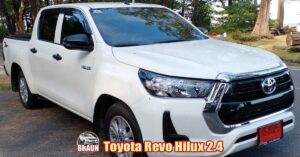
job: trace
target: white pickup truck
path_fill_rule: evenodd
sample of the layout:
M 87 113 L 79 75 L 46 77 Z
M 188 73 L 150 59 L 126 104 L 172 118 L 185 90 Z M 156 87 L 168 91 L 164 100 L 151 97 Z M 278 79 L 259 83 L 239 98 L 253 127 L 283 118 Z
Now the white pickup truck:
M 213 39 L 209 38 L 186 20 L 176 13 L 165 7 L 157 5 L 133 3 L 129 4 L 117 3 L 84 3 L 80 4 L 68 4 L 46 7 L 42 9 L 39 13 L 31 36 L 13 36 L 4 39 L 3 43 L 5 70 L 10 77 L 13 91 L 19 92 L 21 102 L 25 108 L 33 108 L 37 106 L 37 96 L 44 97 L 84 118 L 93 123 L 97 132 L 103 127 L 107 139 L 116 142 L 141 142 L 145 140 L 156 142 L 167 142 L 184 141 L 201 142 L 209 140 L 216 141 L 223 141 L 225 150 L 216 152 L 160 152 L 112 154 L 113 156 L 132 155 L 149 156 L 224 156 L 254 146 L 264 144 L 279 139 L 287 132 L 293 129 L 295 120 L 292 111 L 294 100 L 294 86 L 287 67 L 278 57 L 271 53 L 260 49 Z

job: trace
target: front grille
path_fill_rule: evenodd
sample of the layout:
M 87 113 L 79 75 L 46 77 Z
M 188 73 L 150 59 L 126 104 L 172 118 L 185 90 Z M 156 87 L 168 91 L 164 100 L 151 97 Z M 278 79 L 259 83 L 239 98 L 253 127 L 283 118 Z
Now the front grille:
M 222 102 L 240 102 L 258 99 L 268 96 L 262 91 L 261 85 L 261 82 L 265 79 L 269 77 L 274 77 L 276 81 L 277 87 L 275 91 L 275 92 L 271 94 L 273 95 L 289 90 L 291 85 L 292 85 L 292 81 L 288 73 L 281 73 L 283 72 L 271 75 L 267 75 L 263 77 L 238 81 L 232 82 L 228 91 L 224 96 L 222 100 Z
M 246 79 L 232 82 L 228 90 L 224 95 L 221 102 L 221 107 L 218 113 L 220 118 L 224 124 L 229 125 L 241 123 L 264 116 L 284 109 L 290 107 L 293 103 L 294 99 L 294 95 L 293 91 L 286 93 L 285 92 L 290 90 L 292 85 L 292 80 L 289 74 L 285 72 L 280 72 L 272 74 L 254 78 L 250 79 Z M 262 90 L 261 86 L 261 82 L 269 77 L 273 77 L 276 81 L 277 86 L 275 92 L 270 95 L 266 95 Z M 256 102 L 252 100 L 262 99 L 260 98 L 266 98 L 266 100 L 262 102 Z M 285 94 L 277 98 L 276 95 L 281 93 L 285 93 Z

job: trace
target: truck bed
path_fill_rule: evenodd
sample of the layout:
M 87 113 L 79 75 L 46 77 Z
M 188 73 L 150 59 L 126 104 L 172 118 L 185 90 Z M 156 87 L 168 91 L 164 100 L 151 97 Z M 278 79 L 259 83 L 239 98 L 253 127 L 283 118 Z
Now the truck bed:
M 21 34 L 17 35 L 12 35 L 5 38 L 17 40 L 28 41 L 31 39 L 31 34 Z

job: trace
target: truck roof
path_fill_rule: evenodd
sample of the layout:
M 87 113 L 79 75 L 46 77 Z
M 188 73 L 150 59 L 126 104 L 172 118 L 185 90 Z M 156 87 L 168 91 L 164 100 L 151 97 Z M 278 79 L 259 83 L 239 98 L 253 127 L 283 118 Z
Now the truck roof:
M 49 6 L 44 8 L 46 9 L 51 8 L 68 7 L 86 7 L 94 9 L 99 8 L 109 8 L 126 7 L 150 7 L 157 8 L 161 8 L 164 6 L 154 4 L 136 3 L 131 3 L 127 4 L 120 2 L 93 2 L 91 3 L 77 3 L 63 4 Z

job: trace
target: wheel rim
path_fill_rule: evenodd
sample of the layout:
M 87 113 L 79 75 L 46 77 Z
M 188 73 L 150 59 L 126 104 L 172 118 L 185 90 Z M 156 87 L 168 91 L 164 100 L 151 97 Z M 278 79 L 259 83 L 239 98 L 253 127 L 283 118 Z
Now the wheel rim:
M 134 137 L 132 129 L 128 122 L 127 123 L 126 119 L 121 116 L 116 116 L 111 119 L 109 127 L 109 131 L 110 141 L 115 142 L 134 142 Z M 133 156 L 133 152 L 127 152 L 125 153 L 115 154 L 119 157 L 131 157 Z
M 23 102 L 26 103 L 28 102 L 28 90 L 27 85 L 25 79 L 26 78 L 21 78 L 19 82 L 20 96 Z

